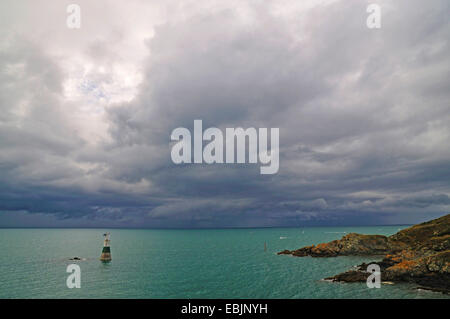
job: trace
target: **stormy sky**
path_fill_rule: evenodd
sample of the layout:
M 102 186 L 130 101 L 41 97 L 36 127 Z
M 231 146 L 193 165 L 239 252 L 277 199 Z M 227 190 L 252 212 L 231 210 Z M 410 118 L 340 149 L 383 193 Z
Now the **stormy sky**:
M 8 1 L 0 2 L 0 227 L 220 227 L 409 224 L 431 219 L 450 212 L 450 29 L 448 0 L 305 0 L 261 1 L 257 0 L 71 1 Z M 280 128 L 280 168 L 276 175 L 261 175 L 257 164 L 173 164 L 170 157 L 172 129 L 179 127 L 193 128 L 194 119 L 202 119 L 204 127 Z M 378 3 L 381 8 L 381 29 L 369 29 L 366 25 L 368 3 Z M 81 7 L 81 29 L 68 29 L 66 6 L 75 2 Z

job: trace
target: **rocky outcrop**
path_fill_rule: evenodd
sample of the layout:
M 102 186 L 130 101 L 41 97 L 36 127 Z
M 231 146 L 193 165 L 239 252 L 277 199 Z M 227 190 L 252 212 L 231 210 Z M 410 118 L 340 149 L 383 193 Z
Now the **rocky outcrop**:
M 395 249 L 390 245 L 388 237 L 380 235 L 366 235 L 351 233 L 341 239 L 326 243 L 304 247 L 293 251 L 285 250 L 277 254 L 289 254 L 300 257 L 308 256 L 317 257 L 333 257 L 345 255 L 378 255 L 385 254 Z
M 378 235 L 364 235 L 352 233 L 345 236 L 341 239 L 326 243 L 304 247 L 293 251 L 285 250 L 278 253 L 300 257 L 308 256 L 315 257 L 329 257 L 357 255 L 384 255 L 383 261 L 371 262 L 380 265 L 382 281 L 403 282 L 414 282 L 426 288 L 450 294 L 450 214 L 440 218 L 405 229 L 389 237 Z M 325 279 L 334 281 L 355 282 L 366 281 L 369 275 L 366 271 L 368 264 L 360 264 L 356 269 Z

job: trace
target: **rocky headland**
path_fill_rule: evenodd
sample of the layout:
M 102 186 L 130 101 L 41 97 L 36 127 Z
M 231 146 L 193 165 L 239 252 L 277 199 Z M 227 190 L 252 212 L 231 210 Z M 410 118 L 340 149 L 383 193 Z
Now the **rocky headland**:
M 391 236 L 375 235 L 366 235 L 351 233 L 337 240 L 326 243 L 304 247 L 293 251 L 285 250 L 278 253 L 280 255 L 290 255 L 300 257 L 308 256 L 315 257 L 360 256 L 381 256 L 382 260 L 368 263 L 364 263 L 353 269 L 326 279 L 334 281 L 349 282 L 365 282 L 370 274 L 366 270 L 368 265 L 374 263 L 379 265 L 381 270 L 381 280 L 385 282 L 412 282 L 417 284 L 422 288 L 450 294 L 450 214 L 440 218 L 407 228 Z

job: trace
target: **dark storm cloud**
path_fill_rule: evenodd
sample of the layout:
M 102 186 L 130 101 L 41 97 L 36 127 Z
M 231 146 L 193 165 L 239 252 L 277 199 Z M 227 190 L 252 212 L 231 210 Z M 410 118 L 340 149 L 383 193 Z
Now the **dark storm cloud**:
M 156 27 L 153 36 L 146 41 L 148 53 L 138 94 L 129 102 L 123 102 L 106 110 L 110 139 L 92 146 L 80 137 L 70 120 L 70 103 L 63 100 L 61 84 L 64 73 L 36 45 L 10 40 L 1 48 L 0 94 L 1 200 L 0 209 L 5 211 L 4 225 L 14 225 L 13 213 L 17 210 L 20 222 L 28 212 L 45 216 L 51 224 L 72 225 L 150 226 L 165 227 L 259 226 L 364 223 L 410 223 L 448 213 L 450 206 L 450 165 L 449 46 L 450 26 L 446 15 L 447 1 L 434 0 L 426 3 L 419 1 L 382 2 L 382 29 L 370 30 L 365 25 L 367 1 L 339 1 L 309 9 L 306 14 L 297 9 L 301 19 L 274 13 L 271 7 L 257 1 L 247 2 L 247 16 L 232 6 L 218 10 L 200 6 L 180 18 L 171 19 Z M 176 126 L 192 129 L 194 119 L 202 119 L 205 127 L 280 127 L 280 169 L 277 175 L 260 175 L 256 165 L 173 165 L 170 159 L 170 133 Z M 97 60 L 117 58 L 110 41 L 102 40 L 92 42 L 87 50 Z

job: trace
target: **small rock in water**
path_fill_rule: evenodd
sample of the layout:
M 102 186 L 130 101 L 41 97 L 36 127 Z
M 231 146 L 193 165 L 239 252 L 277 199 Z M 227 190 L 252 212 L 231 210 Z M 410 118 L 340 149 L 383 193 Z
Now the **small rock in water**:
M 69 260 L 74 260 L 72 261 L 81 260 L 81 258 L 79 257 L 72 257 L 74 258 L 70 258 Z

